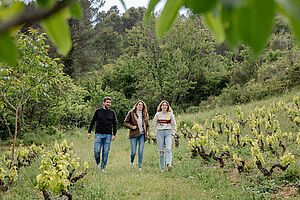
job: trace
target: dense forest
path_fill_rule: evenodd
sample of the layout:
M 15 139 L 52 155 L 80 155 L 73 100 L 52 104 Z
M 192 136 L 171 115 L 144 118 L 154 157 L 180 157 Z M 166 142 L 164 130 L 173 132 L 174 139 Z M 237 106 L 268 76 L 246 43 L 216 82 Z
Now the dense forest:
M 26 142 L 31 143 L 37 135 L 50 134 L 55 134 L 58 129 L 72 127 L 87 127 L 95 108 L 101 106 L 101 99 L 105 96 L 110 96 L 114 99 L 112 107 L 116 112 L 121 126 L 126 114 L 138 99 L 145 101 L 152 118 L 159 102 L 164 99 L 170 102 L 176 113 L 202 111 L 222 106 L 240 104 L 262 99 L 269 96 L 280 94 L 300 85 L 300 51 L 290 30 L 286 18 L 280 15 L 276 16 L 271 37 L 263 53 L 258 57 L 253 56 L 251 49 L 246 45 L 242 45 L 236 50 L 229 49 L 225 43 L 219 44 L 203 21 L 202 17 L 188 12 L 177 17 L 172 28 L 163 38 L 163 42 L 159 43 L 155 35 L 154 26 L 158 13 L 152 15 L 149 23 L 144 23 L 143 18 L 146 8 L 129 8 L 125 13 L 121 13 L 117 7 L 112 7 L 107 11 L 98 11 L 104 5 L 96 1 L 79 0 L 83 11 L 83 20 L 69 19 L 72 41 L 72 48 L 68 55 L 64 57 L 58 54 L 55 46 L 50 42 L 39 24 L 26 24 L 15 37 L 20 57 L 16 66 L 11 67 L 1 64 L 0 88 L 2 95 L 0 102 L 0 140 L 12 140 L 15 126 L 15 116 L 19 115 L 18 128 L 18 135 Z M 27 67 L 23 67 L 25 62 Z

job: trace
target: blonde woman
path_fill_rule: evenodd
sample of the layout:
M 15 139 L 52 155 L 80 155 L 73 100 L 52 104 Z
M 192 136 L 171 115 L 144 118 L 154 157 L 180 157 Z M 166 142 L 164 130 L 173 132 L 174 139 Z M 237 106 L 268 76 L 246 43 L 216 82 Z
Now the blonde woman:
M 137 145 L 138 142 L 138 169 L 140 170 L 142 169 L 143 153 L 144 146 L 145 142 L 146 139 L 147 141 L 149 127 L 148 120 L 148 116 L 147 107 L 145 103 L 141 100 L 139 100 L 135 105 L 132 110 L 129 111 L 124 121 L 124 126 L 130 129 L 129 135 L 131 147 L 131 157 L 130 166 L 134 168 L 134 161 L 136 153 Z
M 158 148 L 159 152 L 159 157 L 161 170 L 164 171 L 165 169 L 165 157 L 164 144 L 166 147 L 166 163 L 168 171 L 171 171 L 173 167 L 172 168 L 171 162 L 172 164 L 172 154 L 171 150 L 172 144 L 172 136 L 174 136 L 176 132 L 176 121 L 171 108 L 168 102 L 169 101 L 163 100 L 159 105 L 157 109 L 157 112 L 153 120 L 153 132 L 157 139 Z

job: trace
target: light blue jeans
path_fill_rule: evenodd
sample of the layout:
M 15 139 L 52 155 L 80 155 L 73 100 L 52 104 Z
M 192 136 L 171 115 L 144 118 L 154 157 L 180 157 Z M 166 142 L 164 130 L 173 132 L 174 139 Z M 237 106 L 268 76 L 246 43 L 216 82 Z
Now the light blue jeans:
M 138 148 L 138 168 L 141 168 L 142 166 L 143 156 L 143 152 L 145 141 L 145 136 L 144 134 L 140 134 L 142 135 L 132 138 L 130 138 L 131 150 L 131 163 L 134 163 L 134 161 L 136 153 L 137 146 L 137 142 L 139 143 Z
M 157 141 L 159 152 L 159 154 L 160 166 L 163 171 L 165 168 L 165 161 L 164 148 L 164 144 L 166 147 L 166 163 L 167 165 L 171 165 L 172 159 L 172 154 L 171 150 L 172 144 L 172 134 L 170 129 L 166 129 L 162 130 L 158 130 L 157 133 Z
M 108 156 L 110 148 L 112 136 L 111 134 L 101 134 L 97 133 L 95 134 L 94 143 L 94 155 L 96 162 L 97 166 L 98 165 L 100 164 L 100 160 L 101 148 L 102 150 L 102 154 L 101 169 L 105 169 L 107 164 Z

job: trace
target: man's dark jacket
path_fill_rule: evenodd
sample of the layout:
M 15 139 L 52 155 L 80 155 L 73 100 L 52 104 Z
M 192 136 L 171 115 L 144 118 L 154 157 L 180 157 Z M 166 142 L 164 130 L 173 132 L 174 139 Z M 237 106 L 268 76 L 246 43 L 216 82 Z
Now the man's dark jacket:
M 109 108 L 108 110 L 105 109 L 101 107 L 96 110 L 94 114 L 88 130 L 88 133 L 91 133 L 93 127 L 96 121 L 96 126 L 95 133 L 104 134 L 111 134 L 116 135 L 117 131 L 118 122 L 117 121 L 116 114 L 114 110 Z

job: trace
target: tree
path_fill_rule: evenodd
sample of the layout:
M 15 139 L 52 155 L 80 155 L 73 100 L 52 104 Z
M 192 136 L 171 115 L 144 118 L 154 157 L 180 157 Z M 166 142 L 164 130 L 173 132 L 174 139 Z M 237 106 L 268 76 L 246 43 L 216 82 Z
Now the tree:
M 129 30 L 139 22 L 142 21 L 145 12 L 145 8 L 141 7 L 137 8 L 131 7 L 130 9 L 126 10 L 126 11 L 122 17 L 124 33 L 126 29 Z
M 100 56 L 99 55 L 100 59 L 102 65 L 108 64 L 111 59 L 115 59 L 119 57 L 121 55 L 122 51 L 122 45 L 123 47 L 122 40 L 122 36 L 118 33 L 114 31 L 110 28 L 106 28 L 108 29 L 104 29 L 100 35 L 95 39 L 95 44 L 96 50 Z
M 40 96 L 47 96 L 47 92 L 52 82 L 57 82 L 60 80 L 57 78 L 60 74 L 62 69 L 60 65 L 57 64 L 55 59 L 51 59 L 47 54 L 48 48 L 45 44 L 45 39 L 44 34 L 39 35 L 36 30 L 29 30 L 30 36 L 20 34 L 17 41 L 17 47 L 19 51 L 20 57 L 17 61 L 17 64 L 12 66 L 1 64 L 0 79 L 1 105 L 14 110 L 15 114 L 15 130 L 12 154 L 12 164 L 14 159 L 14 151 L 18 130 L 18 119 L 20 115 L 21 124 L 20 131 L 24 126 L 24 107 L 29 99 L 39 101 Z
M 104 66 L 102 78 L 103 82 L 103 87 L 109 87 L 113 90 L 124 93 L 127 99 L 137 99 L 142 97 L 148 104 L 150 112 L 154 112 L 156 105 L 163 99 L 167 99 L 172 105 L 179 106 L 197 105 L 200 101 L 205 100 L 211 95 L 218 95 L 225 86 L 228 81 L 228 73 L 226 69 L 227 66 L 221 63 L 226 59 L 221 55 L 217 55 L 215 47 L 216 43 L 208 29 L 203 23 L 200 17 L 188 16 L 177 17 L 174 27 L 165 35 L 163 44 L 159 44 L 155 36 L 154 27 L 155 18 L 148 24 L 139 23 L 130 30 L 124 36 L 124 53 L 116 62 Z
M 74 19 L 72 18 L 68 20 L 68 22 L 70 29 L 72 41 L 72 47 L 70 51 L 67 56 L 61 58 L 64 65 L 64 72 L 74 78 L 79 76 L 86 72 L 96 68 L 97 63 L 97 59 L 96 50 L 94 45 L 94 41 L 97 36 L 96 32 L 93 27 L 92 21 L 97 9 L 103 5 L 94 1 L 88 0 L 79 0 L 82 10 L 83 15 L 82 20 Z M 98 7 L 93 8 L 96 4 Z

